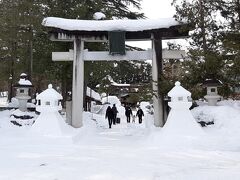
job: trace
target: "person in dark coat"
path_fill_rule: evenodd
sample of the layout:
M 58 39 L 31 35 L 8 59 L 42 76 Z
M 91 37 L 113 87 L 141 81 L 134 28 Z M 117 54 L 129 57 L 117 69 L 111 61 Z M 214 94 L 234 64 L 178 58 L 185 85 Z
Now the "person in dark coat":
M 139 124 L 143 123 L 142 122 L 142 116 L 144 116 L 144 114 L 141 108 L 139 106 L 139 108 L 136 114 L 137 115 L 139 120 Z
M 108 118 L 109 126 L 110 129 L 113 121 L 113 112 L 111 107 L 109 105 L 108 108 L 107 107 L 105 118 Z
M 117 115 L 118 111 L 114 103 L 112 108 L 113 114 L 113 122 L 114 126 L 116 123 Z
M 130 107 L 128 106 L 126 106 L 125 109 L 125 114 L 127 118 L 127 123 L 130 123 L 130 116 L 132 115 L 132 111 Z

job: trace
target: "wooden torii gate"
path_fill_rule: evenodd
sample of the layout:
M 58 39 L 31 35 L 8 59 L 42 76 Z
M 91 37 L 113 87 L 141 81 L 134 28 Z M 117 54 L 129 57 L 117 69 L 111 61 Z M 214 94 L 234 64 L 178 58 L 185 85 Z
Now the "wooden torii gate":
M 154 114 L 154 125 L 161 128 L 164 124 L 163 99 L 159 92 L 162 85 L 158 83 L 162 72 L 162 58 L 177 59 L 184 57 L 184 51 L 162 51 L 162 40 L 182 38 L 188 37 L 188 30 L 181 28 L 186 25 L 180 24 L 172 18 L 153 20 L 98 20 L 100 21 L 92 20 L 80 20 L 49 17 L 43 20 L 43 26 L 50 28 L 49 32 L 51 41 L 74 42 L 74 49 L 67 52 L 52 52 L 52 59 L 55 61 L 73 61 L 72 104 L 72 126 L 78 128 L 82 126 L 83 99 L 84 73 L 84 61 L 111 60 L 152 60 L 152 68 L 153 90 L 157 94 L 153 96 Z M 145 40 L 152 40 L 152 49 L 144 51 L 125 51 L 125 41 L 142 41 Z M 107 42 L 108 40 L 110 47 L 110 52 L 95 52 L 84 50 L 84 42 Z

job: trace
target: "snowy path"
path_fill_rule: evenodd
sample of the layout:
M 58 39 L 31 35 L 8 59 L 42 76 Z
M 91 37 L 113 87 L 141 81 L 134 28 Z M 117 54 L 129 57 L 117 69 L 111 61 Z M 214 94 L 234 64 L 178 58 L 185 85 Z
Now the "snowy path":
M 149 132 L 143 125 L 123 123 L 115 126 L 111 129 L 105 128 L 98 128 L 96 133 L 86 133 L 86 136 L 79 138 L 73 144 L 69 138 L 56 138 L 30 137 L 23 130 L 16 130 L 13 132 L 3 132 L 0 141 L 0 180 L 50 180 L 67 180 L 71 179 L 92 180 L 171 180 L 199 180 L 205 179 L 224 180 L 228 179 L 237 180 L 240 176 L 240 152 L 209 151 L 189 149 L 165 149 L 158 145 L 151 144 L 149 140 Z

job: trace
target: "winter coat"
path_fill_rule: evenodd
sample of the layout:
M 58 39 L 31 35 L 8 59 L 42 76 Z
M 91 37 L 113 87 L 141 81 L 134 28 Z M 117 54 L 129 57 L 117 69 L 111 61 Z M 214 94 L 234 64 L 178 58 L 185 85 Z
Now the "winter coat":
M 125 110 L 125 115 L 129 117 L 131 114 L 132 116 L 132 111 L 130 107 L 126 107 Z
M 117 108 L 114 106 L 113 105 L 112 110 L 114 115 L 116 115 L 118 112 Z
M 112 108 L 109 106 L 108 105 L 108 109 L 107 107 L 105 118 L 110 118 L 111 120 L 114 116 Z
M 139 109 L 136 114 L 139 118 L 140 117 L 144 116 L 144 114 L 142 110 L 143 109 Z

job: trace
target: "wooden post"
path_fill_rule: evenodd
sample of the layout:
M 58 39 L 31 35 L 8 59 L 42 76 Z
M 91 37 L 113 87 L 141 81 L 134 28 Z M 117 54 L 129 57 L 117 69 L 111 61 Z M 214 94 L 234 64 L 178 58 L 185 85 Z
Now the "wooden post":
M 76 128 L 78 128 L 82 127 L 83 123 L 82 122 L 83 116 L 82 118 L 83 112 L 83 95 L 84 75 L 84 67 L 83 52 L 82 54 L 84 47 L 84 41 L 76 37 L 76 38 L 74 41 L 74 52 L 73 71 L 73 76 L 72 99 L 72 126 Z
M 164 123 L 163 100 L 163 97 L 161 96 L 159 91 L 160 87 L 159 81 L 161 77 L 162 73 L 162 40 L 160 39 L 155 39 L 153 35 L 152 37 L 152 47 L 153 51 L 152 68 L 153 89 L 154 93 L 153 99 L 154 113 L 154 125 L 157 127 L 163 127 Z

